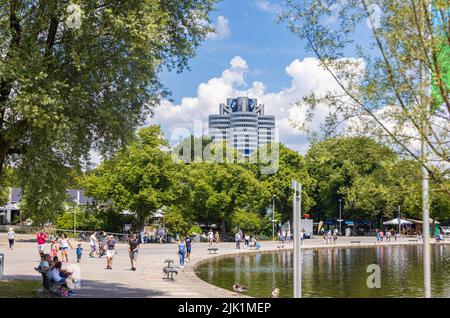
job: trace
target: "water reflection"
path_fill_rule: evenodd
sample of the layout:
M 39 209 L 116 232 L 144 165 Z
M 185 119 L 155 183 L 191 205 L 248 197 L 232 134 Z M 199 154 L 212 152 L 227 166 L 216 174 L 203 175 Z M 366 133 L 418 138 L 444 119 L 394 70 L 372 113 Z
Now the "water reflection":
M 373 248 L 362 248 L 303 250 L 302 285 L 304 297 L 423 297 L 423 279 L 422 246 L 378 246 Z M 271 253 L 260 253 L 252 255 L 238 255 L 218 260 L 213 260 L 200 266 L 197 270 L 197 276 L 208 282 L 226 289 L 231 290 L 234 283 L 238 283 L 249 287 L 249 296 L 262 297 L 270 297 L 273 288 L 280 288 L 280 297 L 292 297 L 293 255 L 291 251 L 284 250 Z M 450 246 L 438 245 L 431 249 L 432 269 L 432 293 L 434 297 L 450 297 L 450 283 L 448 279 L 450 272 Z M 381 269 L 381 289 L 369 289 L 365 283 L 369 274 L 366 270 L 369 264 L 378 264 Z

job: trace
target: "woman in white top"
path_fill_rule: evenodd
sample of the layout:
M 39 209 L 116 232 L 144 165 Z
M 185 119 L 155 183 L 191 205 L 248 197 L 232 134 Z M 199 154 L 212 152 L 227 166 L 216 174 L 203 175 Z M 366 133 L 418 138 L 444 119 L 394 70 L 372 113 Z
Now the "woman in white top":
M 70 248 L 74 248 L 73 247 L 68 239 L 66 238 L 65 234 L 62 234 L 58 241 L 60 245 L 61 253 L 61 261 L 64 262 L 68 262 L 68 249 L 70 245 Z
M 89 255 L 90 257 L 94 257 L 93 255 L 95 252 L 98 256 L 99 254 L 96 250 L 96 245 L 100 244 L 99 243 L 98 240 L 96 236 L 97 232 L 95 232 L 90 236 L 90 240 L 89 244 L 91 249 L 91 251 Z
M 12 251 L 14 243 L 14 242 L 16 235 L 13 229 L 14 228 L 10 228 L 7 234 L 8 239 L 9 243 L 9 247 Z

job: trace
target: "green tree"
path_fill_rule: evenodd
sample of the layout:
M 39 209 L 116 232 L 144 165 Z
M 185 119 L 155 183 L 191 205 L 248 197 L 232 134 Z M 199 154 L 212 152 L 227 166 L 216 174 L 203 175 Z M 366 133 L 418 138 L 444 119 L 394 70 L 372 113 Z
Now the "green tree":
M 240 229 L 247 234 L 259 234 L 261 230 L 262 226 L 262 220 L 261 216 L 257 213 L 243 210 L 239 209 L 234 211 L 232 215 L 231 222 L 231 228 L 234 232 Z
M 98 200 L 106 201 L 111 200 L 114 208 L 118 210 L 129 210 L 135 212 L 139 221 L 141 228 L 147 219 L 158 209 L 174 202 L 179 192 L 177 185 L 177 175 L 178 167 L 172 160 L 170 153 L 163 148 L 168 146 L 163 137 L 159 126 L 150 126 L 140 129 L 134 141 L 121 150 L 110 160 L 104 161 L 95 169 L 89 172 L 83 181 L 83 185 L 87 193 Z
M 164 216 L 165 220 L 165 225 L 169 231 L 171 233 L 180 235 L 183 237 L 185 237 L 189 234 L 191 227 L 190 223 L 186 219 L 181 212 L 174 209 L 168 209 L 170 210 L 166 211 Z
M 450 153 L 448 145 L 450 133 L 450 69 L 449 65 L 450 51 L 450 3 L 444 0 L 419 0 L 403 1 L 381 0 L 336 1 L 320 0 L 286 0 L 286 10 L 280 17 L 294 34 L 306 41 L 308 49 L 318 57 L 320 64 L 336 82 L 338 89 L 324 93 L 312 92 L 297 104 L 312 111 L 319 105 L 329 105 L 330 115 L 324 126 L 326 132 L 342 133 L 340 122 L 350 122 L 348 132 L 352 134 L 370 135 L 389 143 L 427 168 L 434 180 L 438 182 L 448 177 L 447 165 L 450 161 Z M 430 157 L 444 162 L 442 169 L 434 169 L 435 164 L 420 154 L 416 143 L 422 139 L 429 149 Z M 368 30 L 366 38 L 356 34 L 362 29 Z M 441 182 L 441 186 L 449 193 L 448 184 Z M 351 53 L 355 58 L 348 58 Z M 428 93 L 430 86 L 432 94 Z M 307 116 L 311 121 L 313 116 Z
M 46 204 L 62 205 L 69 168 L 78 167 L 89 159 L 89 152 L 93 148 L 109 156 L 131 138 L 135 130 L 152 111 L 154 105 L 168 93 L 159 80 L 158 73 L 164 69 L 182 71 L 187 65 L 187 60 L 195 55 L 195 49 L 211 30 L 208 13 L 212 10 L 215 0 L 98 0 L 74 1 L 5 0 L 0 2 L 0 177 L 5 166 L 10 164 L 21 170 L 25 207 L 30 214 L 37 214 L 41 219 L 41 212 L 51 208 Z
M 369 175 L 378 168 L 386 161 L 392 161 L 396 159 L 395 153 L 387 147 L 383 146 L 368 138 L 359 137 L 349 138 L 340 137 L 342 138 L 330 138 L 322 142 L 313 144 L 307 154 L 306 159 L 309 173 L 317 182 L 313 192 L 313 196 L 316 203 L 313 215 L 317 215 L 320 217 L 338 217 L 339 201 L 337 200 L 344 198 L 344 203 L 348 204 L 345 197 L 354 183 L 362 177 Z M 377 187 L 378 183 L 374 182 L 372 186 Z M 356 205 L 356 199 L 351 202 Z M 359 206 L 354 209 L 358 209 L 363 208 Z M 354 213 L 346 210 L 346 213 Z M 377 190 L 383 192 L 382 188 Z M 370 183 L 366 179 L 365 183 Z M 364 181 L 358 181 L 360 184 Z
M 260 214 L 264 214 L 267 208 L 272 208 L 272 196 L 276 194 L 275 201 L 275 210 L 281 214 L 281 221 L 285 222 L 292 219 L 293 208 L 292 204 L 293 200 L 293 191 L 291 188 L 292 179 L 303 184 L 302 198 L 302 212 L 308 212 L 314 204 L 311 194 L 314 187 L 315 181 L 308 173 L 308 167 L 305 158 L 282 144 L 275 148 L 278 152 L 277 157 L 278 166 L 274 173 L 268 174 L 261 173 L 264 163 L 260 162 L 251 165 L 251 169 L 260 182 L 263 190 L 259 195 L 262 199 L 262 203 L 259 208 Z M 261 149 L 262 152 L 268 151 L 265 149 Z

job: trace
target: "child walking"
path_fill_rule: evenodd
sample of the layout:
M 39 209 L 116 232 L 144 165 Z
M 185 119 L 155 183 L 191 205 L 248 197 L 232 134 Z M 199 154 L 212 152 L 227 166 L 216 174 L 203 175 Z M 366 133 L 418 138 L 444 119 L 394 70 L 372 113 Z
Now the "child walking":
M 81 259 L 82 255 L 83 247 L 82 249 L 81 244 L 78 244 L 76 251 L 77 261 L 77 263 L 79 263 Z

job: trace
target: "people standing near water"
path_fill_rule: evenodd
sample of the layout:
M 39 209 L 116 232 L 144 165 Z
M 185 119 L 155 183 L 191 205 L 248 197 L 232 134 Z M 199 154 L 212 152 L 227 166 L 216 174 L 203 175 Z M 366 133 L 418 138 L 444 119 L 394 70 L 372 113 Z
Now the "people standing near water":
M 332 233 L 330 229 L 327 234 L 327 244 L 331 244 L 332 237 Z
M 334 231 L 333 236 L 333 242 L 334 246 L 336 243 L 337 237 L 338 239 L 337 232 L 338 231 Z
M 240 243 L 241 237 L 239 231 L 235 234 L 236 249 L 240 249 Z
M 116 240 L 113 235 L 109 235 L 108 239 L 105 246 L 106 250 L 107 262 L 107 268 L 105 269 L 112 269 L 113 258 L 115 253 L 115 248 Z
M 291 240 L 292 236 L 292 234 L 290 230 L 288 230 L 287 233 L 287 243 L 289 244 Z
M 216 245 L 217 246 L 220 241 L 220 236 L 218 231 L 217 230 L 214 237 Z
M 8 241 L 10 250 L 12 250 L 14 245 L 14 240 L 15 242 L 16 235 L 13 228 L 10 228 L 7 234 Z
M 377 229 L 376 232 L 376 243 L 380 243 L 380 233 Z
M 379 233 L 380 238 L 380 242 L 383 242 L 384 234 L 385 233 L 381 230 Z
M 182 269 L 184 268 L 184 262 L 186 253 L 186 249 L 185 240 L 184 242 L 183 238 L 180 238 L 178 245 L 178 251 L 177 253 L 179 257 L 179 268 Z
M 59 239 L 59 242 L 61 250 L 61 261 L 64 262 L 68 262 L 68 251 L 69 247 L 73 249 L 73 247 L 69 240 L 67 238 L 64 233 L 63 233 Z
M 327 233 L 323 232 L 323 236 L 322 234 L 323 240 L 323 244 L 327 244 Z
M 210 248 L 213 243 L 214 239 L 214 234 L 212 230 L 213 229 L 210 229 L 207 235 L 209 246 Z
M 246 233 L 244 236 L 244 240 L 246 248 L 250 247 L 249 246 L 250 240 L 250 236 Z
M 390 243 L 391 235 L 392 235 L 391 231 L 386 231 L 386 241 L 389 241 Z

